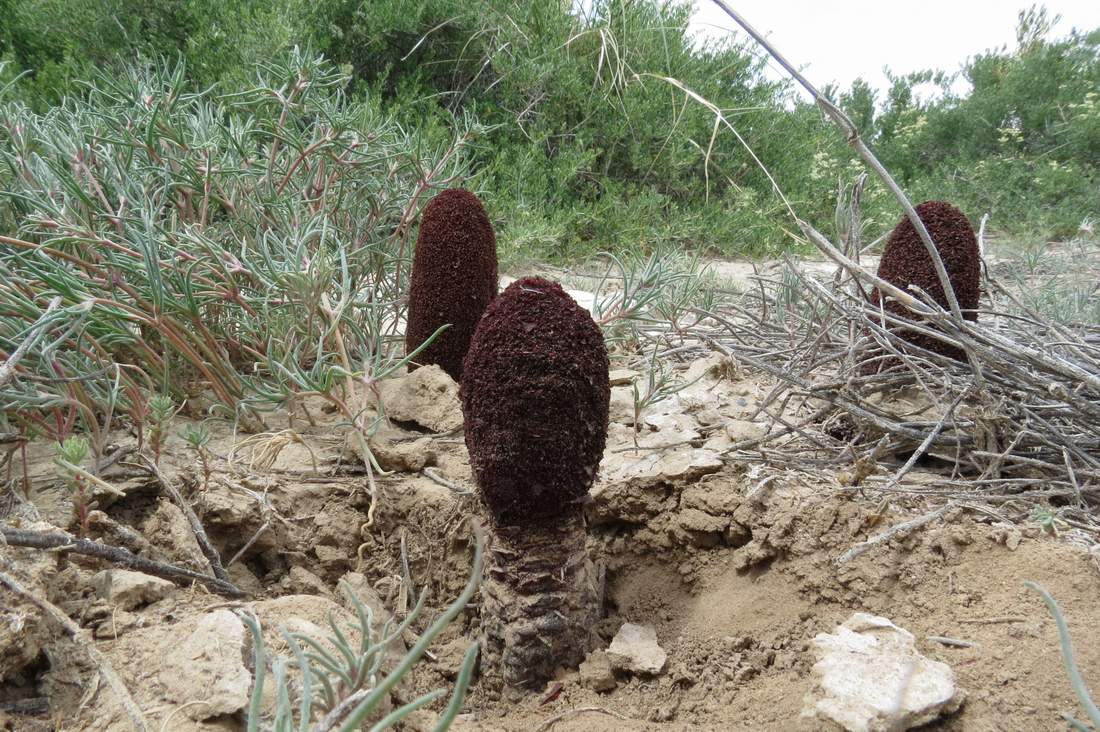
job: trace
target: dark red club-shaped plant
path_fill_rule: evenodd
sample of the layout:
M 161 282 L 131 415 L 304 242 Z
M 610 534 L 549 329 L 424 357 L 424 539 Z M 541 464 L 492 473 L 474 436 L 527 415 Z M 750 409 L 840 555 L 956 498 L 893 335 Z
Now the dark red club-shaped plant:
M 951 204 L 940 201 L 928 201 L 918 205 L 915 209 L 937 247 L 965 320 L 976 321 L 980 294 L 980 256 L 976 236 L 965 214 Z M 909 218 L 904 216 L 892 232 L 885 247 L 878 270 L 879 277 L 906 291 L 913 286 L 921 289 L 944 308 L 948 309 L 948 301 L 928 252 Z M 964 351 L 925 334 L 914 332 L 902 326 L 888 326 L 915 346 L 959 360 L 965 360 Z M 920 317 L 896 300 L 885 298 L 876 288 L 871 295 L 872 304 L 883 307 L 887 312 L 917 322 Z M 879 369 L 876 363 L 868 363 L 872 370 Z
M 608 358 L 601 331 L 589 315 L 555 283 L 529 276 L 512 284 L 486 309 L 467 354 L 461 391 L 467 445 L 476 482 L 492 517 L 493 535 L 481 609 L 485 675 L 510 694 L 538 688 L 559 667 L 579 664 L 590 645 L 592 626 L 598 614 L 590 564 L 586 555 L 583 506 L 603 453 L 606 440 L 609 401 Z
M 446 189 L 433 198 L 423 212 L 414 257 L 409 294 L 408 321 L 406 332 L 406 353 L 412 353 L 441 326 L 449 324 L 416 358 L 410 369 L 418 365 L 437 364 L 458 382 L 461 378 L 463 361 L 475 329 L 486 307 L 496 294 L 498 277 L 495 235 L 485 209 L 476 195 L 464 189 Z

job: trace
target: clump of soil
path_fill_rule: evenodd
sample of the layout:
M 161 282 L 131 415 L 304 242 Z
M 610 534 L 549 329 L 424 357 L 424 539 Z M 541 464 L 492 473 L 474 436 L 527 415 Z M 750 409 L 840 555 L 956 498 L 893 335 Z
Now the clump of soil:
M 586 668 L 561 667 L 553 680 L 514 703 L 493 699 L 475 684 L 454 730 L 533 730 L 555 718 L 553 730 L 817 729 L 801 716 L 815 658 L 811 640 L 859 611 L 883 616 L 914 634 L 921 654 L 950 666 L 968 698 L 938 729 L 1062 729 L 1061 712 L 1082 716 L 1062 667 L 1056 629 L 1040 599 L 1022 583 L 1034 579 L 1058 598 L 1074 636 L 1078 663 L 1095 688 L 1100 670 L 1100 647 L 1088 640 L 1100 617 L 1100 572 L 1095 547 L 1071 530 L 1052 535 L 1031 526 L 1008 526 L 980 511 L 953 509 L 931 524 L 878 545 L 843 565 L 835 560 L 854 545 L 930 508 L 922 498 L 893 493 L 885 504 L 842 484 L 834 468 L 729 458 L 722 451 L 764 426 L 750 420 L 772 385 L 760 378 L 739 376 L 713 358 L 691 365 L 685 376 L 693 385 L 642 412 L 636 436 L 633 409 L 625 409 L 630 377 L 620 375 L 612 389 L 611 427 L 599 477 L 584 508 L 602 615 L 593 628 L 602 652 L 625 622 L 652 627 L 669 660 L 655 676 L 610 669 L 598 654 Z M 341 429 L 322 420 L 315 426 L 294 425 L 301 442 L 235 444 L 228 428 L 210 442 L 214 472 L 206 485 L 196 460 L 172 431 L 161 468 L 193 504 L 224 561 L 242 552 L 228 570 L 233 580 L 253 595 L 238 604 L 193 588 L 174 587 L 125 608 L 102 596 L 101 563 L 71 555 L 0 546 L 0 569 L 59 607 L 84 628 L 129 689 L 154 730 L 240 730 L 240 673 L 252 674 L 249 640 L 222 612 L 243 605 L 260 615 L 273 653 L 288 653 L 273 631 L 280 624 L 318 634 L 328 612 L 348 610 L 336 587 L 343 578 L 373 607 L 402 619 L 425 588 L 431 597 L 424 619 L 410 630 L 407 643 L 460 591 L 471 565 L 469 517 L 485 518 L 472 490 L 470 466 L 461 436 L 387 427 L 378 438 L 397 450 L 418 442 L 425 460 L 401 460 L 399 471 L 379 478 L 372 523 L 367 519 L 372 500 L 361 467 L 347 459 Z M 0 710 L 46 698 L 49 711 L 5 715 L 15 729 L 47 729 L 54 719 L 63 730 L 129 730 L 117 701 L 80 650 L 34 608 L 5 589 L 0 600 Z M 207 571 L 183 517 L 154 485 L 116 464 L 102 478 L 127 488 L 127 496 L 102 507 L 101 527 L 115 526 L 112 543 L 131 531 L 141 537 L 134 551 Z M 396 705 L 453 682 L 466 647 L 478 636 L 480 598 L 475 597 L 390 700 Z M 49 465 L 49 449 L 32 446 L 33 505 L 42 521 L 63 528 L 73 513 Z M 191 680 L 171 652 L 204 633 L 224 639 L 199 667 L 214 668 Z M 431 729 L 441 704 L 411 716 L 408 729 Z M 900 487 L 935 484 L 940 476 L 914 470 Z M 110 436 L 122 449 L 133 447 L 133 438 L 121 432 Z M 206 717 L 208 697 L 217 699 L 216 713 Z

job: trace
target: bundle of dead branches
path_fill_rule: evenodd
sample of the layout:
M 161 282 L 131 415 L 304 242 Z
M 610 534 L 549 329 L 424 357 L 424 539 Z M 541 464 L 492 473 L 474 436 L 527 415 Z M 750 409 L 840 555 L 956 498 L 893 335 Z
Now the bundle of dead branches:
M 894 194 L 922 240 L 946 294 L 947 307 L 942 307 L 922 291 L 902 291 L 859 263 L 859 202 L 862 178 L 839 208 L 837 244 L 791 213 L 806 238 L 836 267 L 832 278 L 819 278 L 790 262 L 779 278 L 756 277 L 757 286 L 740 303 L 706 315 L 724 328 L 720 336 L 703 336 L 711 344 L 740 362 L 771 374 L 779 382 L 760 409 L 773 421 L 767 435 L 734 447 L 734 451 L 754 450 L 757 454 L 852 465 L 845 481 L 881 490 L 949 496 L 952 501 L 999 507 L 999 514 L 1018 518 L 1021 510 L 1056 530 L 1059 523 L 1095 532 L 1100 525 L 1089 509 L 1100 503 L 1100 350 L 1095 328 L 1058 322 L 1031 308 L 983 269 L 984 300 L 978 323 L 963 318 L 935 244 L 902 190 L 861 139 L 850 119 L 817 91 L 776 49 L 722 0 L 714 0 L 813 96 L 867 166 Z M 924 335 L 964 351 L 967 360 L 959 362 L 915 346 L 903 333 Z M 873 304 L 868 295 L 874 288 L 909 309 L 912 318 L 902 318 Z M 943 475 L 938 481 L 902 481 L 921 460 Z M 885 474 L 874 467 L 888 458 L 900 458 L 898 468 Z M 978 240 L 984 252 L 984 218 Z M 867 369 L 868 358 L 883 364 Z
M 838 462 L 876 461 L 903 454 L 909 458 L 884 486 L 893 490 L 921 457 L 948 470 L 950 494 L 957 495 L 961 486 L 981 497 L 1013 497 L 1026 490 L 1034 497 L 1065 499 L 1078 506 L 1100 502 L 1100 435 L 1095 428 L 1100 418 L 1100 354 L 1090 329 L 1058 324 L 1024 305 L 1011 291 L 985 273 L 984 284 L 988 304 L 977 323 L 954 316 L 922 293 L 891 292 L 914 310 L 914 319 L 903 319 L 873 305 L 866 294 L 874 287 L 890 292 L 891 286 L 827 241 L 821 234 L 806 226 L 807 235 L 838 265 L 833 278 L 824 280 L 790 261 L 780 277 L 757 276 L 757 285 L 738 305 L 712 316 L 725 327 L 725 334 L 707 340 L 740 362 L 773 375 L 779 382 L 760 409 L 773 418 L 767 439 L 742 448 L 780 450 L 785 441 L 797 440 L 799 451 L 810 445 Z M 918 348 L 905 338 L 901 326 L 965 350 L 969 362 L 961 362 Z M 890 365 L 877 372 L 864 366 L 886 354 Z

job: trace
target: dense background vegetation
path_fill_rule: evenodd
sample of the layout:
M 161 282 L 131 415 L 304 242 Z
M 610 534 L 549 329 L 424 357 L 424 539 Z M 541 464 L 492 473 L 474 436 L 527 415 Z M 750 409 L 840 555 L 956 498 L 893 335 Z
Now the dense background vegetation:
M 789 217 L 742 143 L 715 120 L 714 112 L 685 93 L 682 85 L 715 104 L 774 175 L 799 214 L 827 228 L 832 218 L 838 184 L 850 182 L 860 167 L 814 107 L 763 75 L 760 55 L 745 45 L 698 43 L 687 30 L 690 6 L 656 0 L 599 0 L 579 6 L 560 0 L 183 0 L 0 0 L 0 83 L 13 82 L 4 96 L 40 112 L 88 94 L 86 80 L 118 66 L 181 56 L 190 90 L 246 91 L 256 86 L 258 63 L 284 57 L 295 45 L 322 54 L 346 74 L 346 93 L 407 130 L 418 145 L 441 146 L 476 121 L 484 131 L 471 143 L 468 184 L 482 191 L 500 231 L 505 257 L 573 258 L 602 250 L 647 249 L 668 243 L 726 253 L 762 254 L 797 247 Z M 916 198 L 943 197 L 959 202 L 975 220 L 988 211 L 994 230 L 1032 237 L 1064 237 L 1100 213 L 1100 31 L 1056 36 L 1044 10 L 1022 12 L 1016 46 L 976 53 L 962 71 L 973 89 L 961 98 L 950 91 L 950 74 L 932 71 L 896 78 L 883 99 L 864 83 L 831 92 L 853 116 L 880 156 Z M 866 197 L 869 232 L 876 235 L 896 219 L 897 210 L 873 183 Z M 917 95 L 932 83 L 942 93 Z

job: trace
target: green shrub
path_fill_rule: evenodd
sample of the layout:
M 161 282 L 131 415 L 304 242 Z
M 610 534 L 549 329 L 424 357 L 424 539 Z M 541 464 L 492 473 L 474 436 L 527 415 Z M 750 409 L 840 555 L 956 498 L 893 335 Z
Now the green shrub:
M 135 59 L 184 58 L 193 90 L 219 84 L 223 94 L 255 87 L 257 68 L 298 48 L 313 48 L 347 74 L 345 93 L 370 104 L 431 147 L 447 143 L 456 119 L 475 118 L 493 131 L 468 151 L 472 184 L 495 214 L 503 259 L 573 259 L 606 250 L 623 251 L 662 242 L 725 254 L 769 255 L 797 247 L 788 213 L 745 146 L 765 164 L 800 216 L 820 228 L 831 219 L 838 182 L 849 182 L 862 168 L 814 106 L 764 74 L 765 63 L 753 46 L 701 42 L 689 32 L 690 3 L 653 0 L 596 0 L 590 3 L 489 0 L 473 5 L 455 0 L 316 0 L 229 0 L 167 0 L 143 4 L 130 0 L 0 0 L 0 59 L 10 62 L 0 81 L 25 71 L 13 93 L 40 112 L 67 96 L 89 94 L 82 80 Z M 990 212 L 993 230 L 1064 237 L 1085 217 L 1100 215 L 1095 195 L 1100 178 L 1100 31 L 1054 35 L 1055 19 L 1036 8 L 1021 13 L 1016 46 L 977 52 L 960 71 L 973 87 L 965 96 L 953 93 L 953 74 L 931 70 L 895 77 L 882 95 L 858 79 L 848 90 L 827 90 L 856 121 L 864 137 L 915 199 L 953 199 L 977 217 Z M 865 220 L 873 233 L 887 230 L 901 212 L 874 182 L 865 195 Z M 735 126 L 744 143 L 714 121 L 713 111 L 689 97 L 685 88 L 710 101 Z
M 280 406 L 292 408 L 303 395 L 319 393 L 332 400 L 347 420 L 366 430 L 350 387 L 356 382 L 372 383 L 404 364 L 398 324 L 408 279 L 411 225 L 436 182 L 462 176 L 466 169 L 465 147 L 475 129 L 459 129 L 448 142 L 429 141 L 395 124 L 371 98 L 351 102 L 344 93 L 348 77 L 320 59 L 296 51 L 261 67 L 257 84 L 230 94 L 189 90 L 183 65 L 96 75 L 84 99 L 72 98 L 43 115 L 16 100 L 0 104 L 0 220 L 9 226 L 0 237 L 0 348 L 7 356 L 20 344 L 56 295 L 61 306 L 48 315 L 46 336 L 22 358 L 16 379 L 4 390 L 0 408 L 15 424 L 33 424 L 62 440 L 78 421 L 88 430 L 112 414 L 141 411 L 142 395 L 160 389 L 179 403 L 207 391 L 233 416 Z

